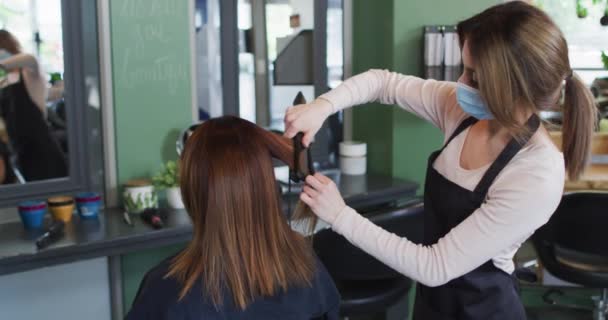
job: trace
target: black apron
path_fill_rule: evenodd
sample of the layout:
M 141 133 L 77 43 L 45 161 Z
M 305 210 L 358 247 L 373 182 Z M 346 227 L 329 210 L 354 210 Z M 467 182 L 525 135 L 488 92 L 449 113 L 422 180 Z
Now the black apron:
M 0 90 L 0 116 L 4 119 L 9 137 L 13 150 L 17 155 L 18 166 L 26 181 L 33 181 L 64 177 L 68 176 L 68 169 L 67 160 L 58 143 L 47 124 L 43 114 L 27 92 L 22 72 L 20 70 L 20 80 L 16 83 L 7 86 Z
M 526 318 L 522 303 L 519 298 L 517 281 L 514 277 L 495 267 L 491 259 L 472 271 L 445 284 L 437 287 L 429 287 L 418 284 L 415 304 L 414 319 L 419 320 L 477 319 L 490 320 L 517 320 Z M 433 168 L 434 161 L 448 144 L 458 135 L 478 120 L 474 118 L 469 118 L 463 121 L 441 149 L 432 153 L 429 158 L 425 185 L 424 245 L 432 245 L 469 216 L 485 201 L 488 190 L 499 173 L 528 141 L 533 133 L 538 129 L 541 120 L 534 114 L 527 123 L 530 134 L 520 141 L 512 139 L 487 170 L 474 191 L 467 190 L 447 179 Z

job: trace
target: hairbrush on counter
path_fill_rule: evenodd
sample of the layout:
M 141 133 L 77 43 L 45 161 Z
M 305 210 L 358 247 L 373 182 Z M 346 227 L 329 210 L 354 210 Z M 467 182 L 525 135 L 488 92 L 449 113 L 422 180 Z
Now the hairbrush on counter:
M 45 233 L 36 240 L 36 245 L 38 249 L 42 249 L 46 247 L 52 243 L 60 239 L 64 236 L 64 231 L 65 223 L 61 220 L 56 220 L 47 230 Z
M 147 224 L 151 226 L 155 229 L 159 229 L 164 227 L 164 223 L 161 214 L 159 210 L 155 208 L 149 208 L 144 210 L 141 214 L 141 219 Z

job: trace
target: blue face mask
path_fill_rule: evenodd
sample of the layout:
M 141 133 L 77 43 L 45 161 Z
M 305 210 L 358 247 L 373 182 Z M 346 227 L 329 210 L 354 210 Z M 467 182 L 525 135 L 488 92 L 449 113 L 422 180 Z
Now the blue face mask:
M 470 87 L 463 83 L 457 81 L 457 100 L 463 111 L 471 116 L 480 120 L 486 120 L 493 119 L 494 117 L 489 110 L 487 106 L 481 97 L 478 90 Z
M 12 56 L 12 54 L 11 54 L 7 51 L 3 49 L 0 49 L 0 61 L 1 61 L 7 58 Z

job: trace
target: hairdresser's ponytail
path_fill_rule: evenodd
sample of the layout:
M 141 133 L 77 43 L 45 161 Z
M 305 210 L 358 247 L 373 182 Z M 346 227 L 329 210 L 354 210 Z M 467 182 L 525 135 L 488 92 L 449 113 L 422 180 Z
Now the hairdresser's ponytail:
M 573 74 L 566 78 L 565 93 L 563 109 L 562 148 L 569 179 L 573 180 L 577 180 L 584 170 L 588 163 L 593 133 L 596 125 L 597 115 L 597 110 L 594 99 L 590 91 L 576 74 Z

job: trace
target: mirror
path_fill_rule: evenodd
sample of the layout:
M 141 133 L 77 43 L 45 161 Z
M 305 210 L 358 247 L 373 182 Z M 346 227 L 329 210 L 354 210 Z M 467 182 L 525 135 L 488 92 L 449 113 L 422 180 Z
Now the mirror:
M 281 131 L 283 130 L 283 119 L 285 110 L 290 104 L 297 93 L 302 92 L 308 99 L 314 98 L 313 71 L 312 66 L 314 17 L 314 1 L 288 0 L 265 0 L 261 1 L 238 0 L 238 27 L 241 40 L 239 47 L 239 116 L 262 126 Z M 302 68 L 289 68 L 299 64 Z M 289 79 L 284 79 L 285 73 Z M 282 72 L 284 68 L 289 70 Z
M 83 191 L 102 192 L 104 183 L 104 159 L 101 122 L 100 61 L 106 61 L 107 44 L 100 50 L 98 32 L 98 0 L 0 0 L 0 28 L 9 31 L 15 42 L 19 42 L 22 55 L 12 54 L 0 56 L 0 64 L 7 59 L 6 71 L 0 71 L 0 110 L 3 114 L 0 129 L 0 153 L 2 160 L 0 168 L 0 207 L 13 206 L 23 200 L 44 198 L 50 195 L 71 194 Z M 35 81 L 31 81 L 33 76 L 39 76 Z
M 197 85 L 199 120 L 204 120 L 226 114 L 236 115 L 255 123 L 260 126 L 275 131 L 284 131 L 283 120 L 286 108 L 291 105 L 292 99 L 299 91 L 308 99 L 313 99 L 341 82 L 343 77 L 344 57 L 344 0 L 248 0 L 228 1 L 210 0 L 196 2 L 195 18 L 196 36 Z M 321 168 L 332 168 L 337 166 L 338 141 L 342 140 L 342 117 L 340 112 L 329 118 L 316 136 L 312 153 L 313 161 Z
M 344 31 L 343 20 L 344 0 L 238 0 L 237 5 L 237 24 L 239 37 L 238 54 L 238 115 L 263 127 L 278 131 L 284 131 L 283 118 L 295 95 L 300 92 L 310 100 L 336 86 L 342 81 L 343 73 Z M 340 114 L 330 118 L 323 126 L 315 138 L 316 142 L 312 149 L 313 161 L 321 168 L 328 168 L 336 166 L 337 143 L 341 140 L 342 125 Z
M 343 0 L 328 0 L 326 10 L 322 17 L 326 20 L 323 24 L 314 20 L 319 18 L 314 6 L 323 3 L 319 1 L 293 0 L 239 0 L 237 4 L 238 8 L 238 28 L 240 37 L 238 58 L 239 66 L 239 116 L 263 126 L 278 130 L 283 130 L 283 119 L 286 108 L 290 105 L 292 97 L 301 92 L 310 100 L 317 95 L 315 83 L 322 82 L 323 86 L 332 88 L 341 83 L 343 74 Z M 325 38 L 326 46 L 325 60 L 314 60 L 318 50 L 315 46 L 315 32 Z M 316 79 L 318 72 L 314 70 L 314 64 L 324 64 L 327 70 L 327 80 Z M 326 30 L 321 32 L 323 25 Z
M 0 7 L 0 185 L 24 184 L 69 176 L 69 163 L 68 122 L 66 109 L 75 107 L 64 102 L 64 59 L 62 17 L 62 0 L 29 1 L 19 0 L 0 0 Z

